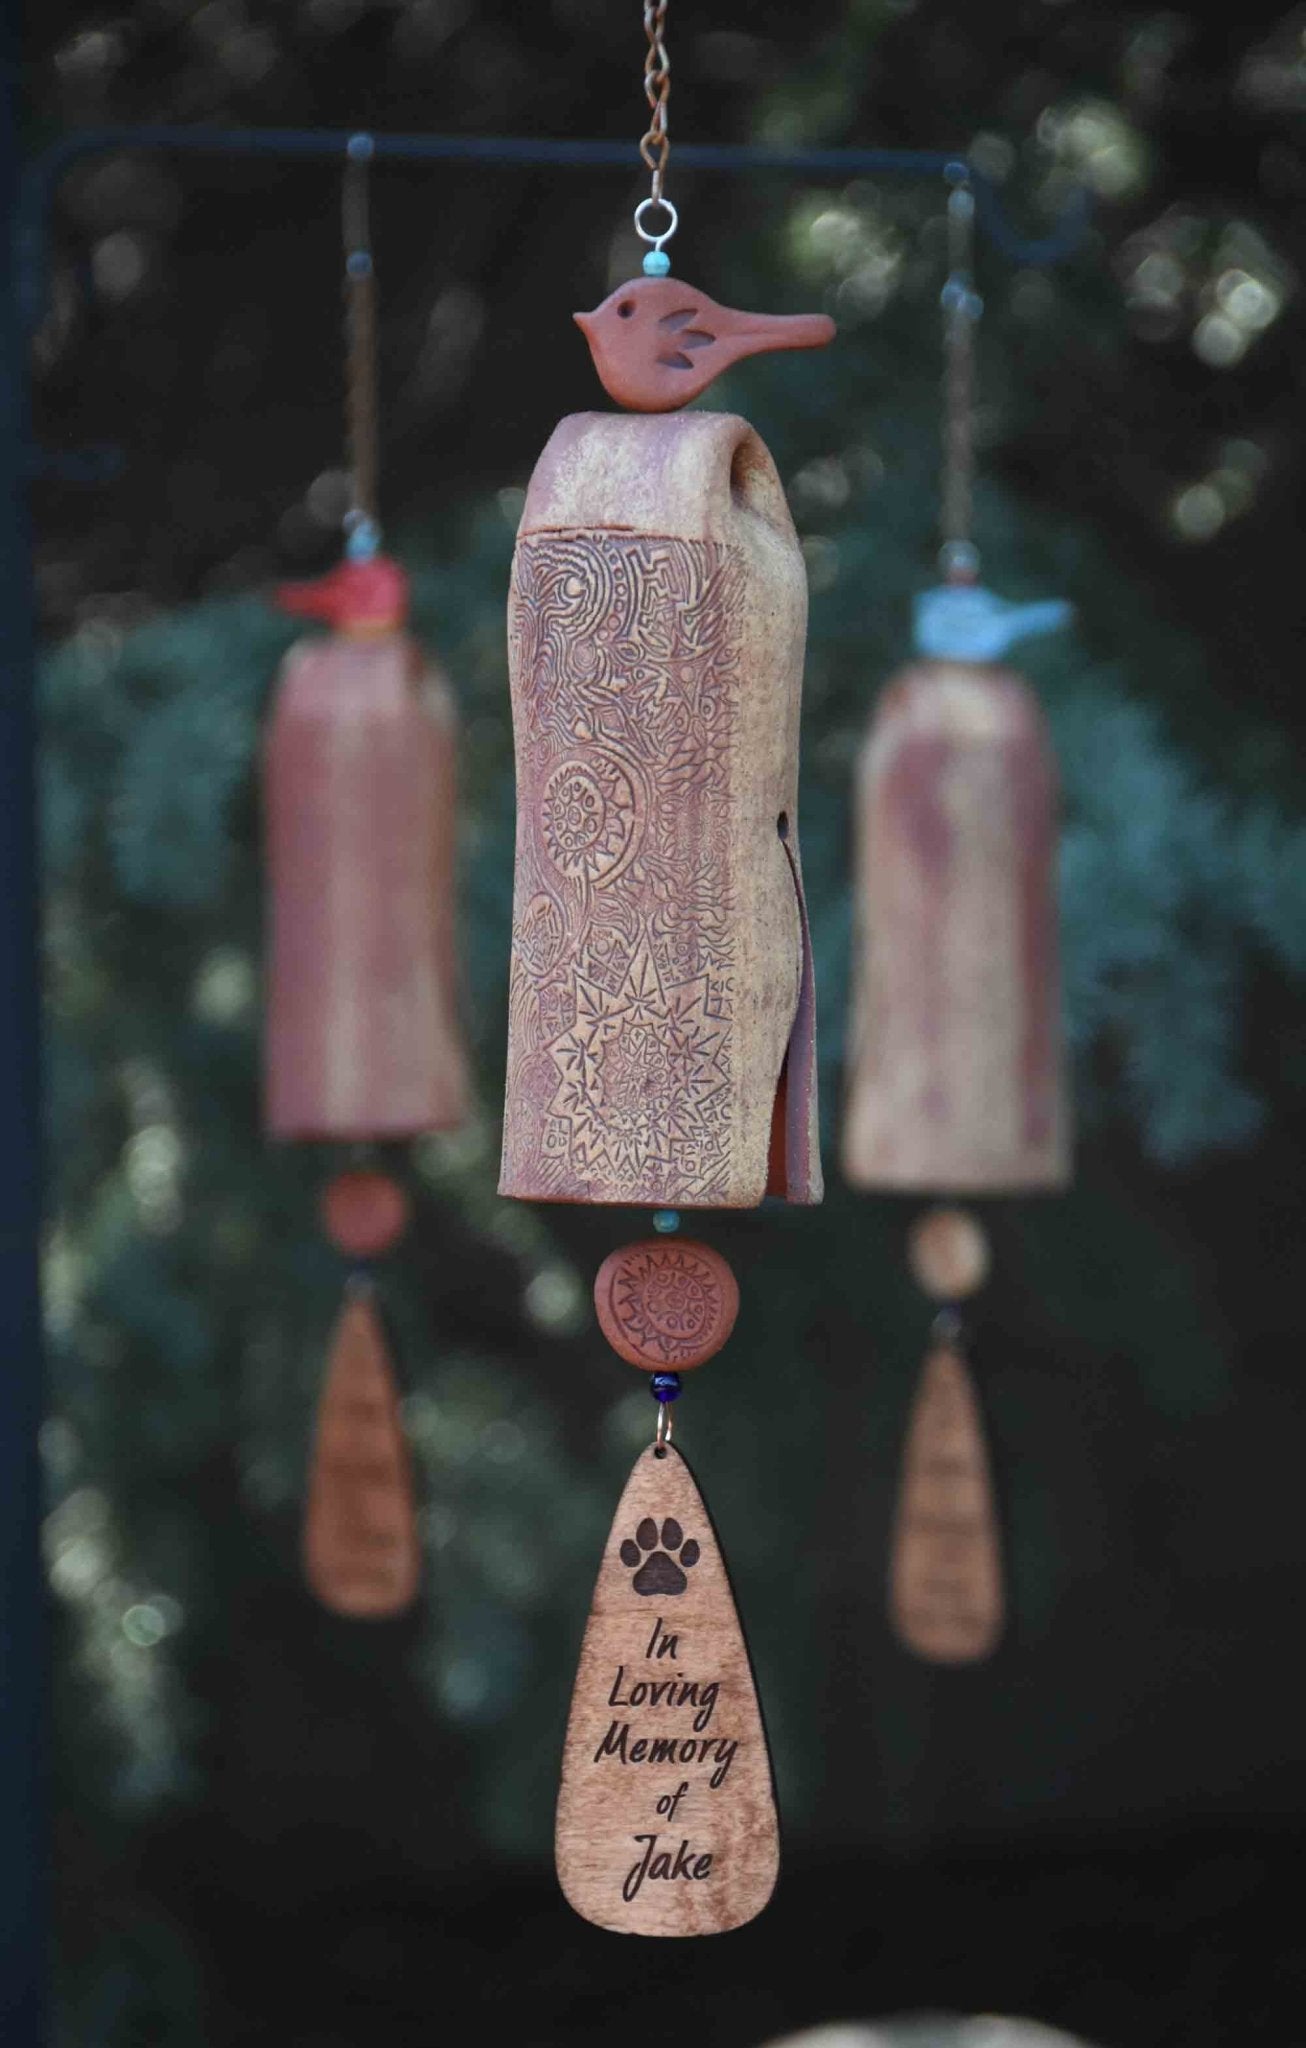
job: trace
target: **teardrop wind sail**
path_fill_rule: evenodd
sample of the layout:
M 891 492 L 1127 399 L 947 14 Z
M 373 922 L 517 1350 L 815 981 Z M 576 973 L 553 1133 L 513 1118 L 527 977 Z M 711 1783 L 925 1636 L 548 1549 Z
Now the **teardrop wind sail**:
M 659 1444 L 640 1454 L 623 1493 L 603 1556 L 583 1642 L 565 1743 L 556 1824 L 556 1864 L 564 1895 L 581 1916 L 611 1931 L 657 1936 L 702 1935 L 727 1931 L 756 1917 L 771 1897 L 779 1867 L 778 1827 L 769 1755 L 748 1653 L 715 1531 L 689 1468 L 674 1447 Z
M 889 1615 L 901 1640 L 918 1654 L 938 1663 L 973 1662 L 992 1653 L 1003 1630 L 1004 1604 L 1000 1547 L 987 1452 L 975 1391 L 962 1352 L 940 1341 L 927 1353 L 907 1430 L 892 1548 Z
M 333 1333 L 312 1454 L 303 1536 L 304 1567 L 308 1581 L 325 1607 L 352 1618 L 386 1618 L 406 1609 L 416 1596 L 420 1573 L 420 1550 L 409 1455 L 400 1417 L 398 1394 L 385 1332 L 369 1288 L 355 1286 L 348 1295 Z

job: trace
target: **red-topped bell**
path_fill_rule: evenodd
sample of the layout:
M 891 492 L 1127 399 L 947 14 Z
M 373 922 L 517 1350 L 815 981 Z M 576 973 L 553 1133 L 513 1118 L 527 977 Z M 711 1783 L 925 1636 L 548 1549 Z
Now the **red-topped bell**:
M 268 892 L 265 1118 L 270 1135 L 285 1140 L 400 1140 L 458 1124 L 467 1112 L 467 1065 L 458 1017 L 454 947 L 455 827 L 455 710 L 448 682 L 406 630 L 407 580 L 397 563 L 378 559 L 343 563 L 316 582 L 285 586 L 277 596 L 283 609 L 325 619 L 334 630 L 296 644 L 282 668 L 265 742 L 264 791 Z

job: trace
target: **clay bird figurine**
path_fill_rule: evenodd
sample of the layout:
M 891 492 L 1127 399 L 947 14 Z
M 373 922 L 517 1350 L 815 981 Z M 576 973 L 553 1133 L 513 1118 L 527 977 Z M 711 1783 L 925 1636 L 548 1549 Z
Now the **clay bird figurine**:
M 828 315 L 756 315 L 717 305 L 710 297 L 674 279 L 644 276 L 620 286 L 595 311 L 573 315 L 588 341 L 599 378 L 610 397 L 629 410 L 652 413 L 673 411 L 693 401 L 720 374 L 744 357 L 765 352 L 826 346 L 835 336 L 835 324 Z
M 1072 618 L 1072 605 L 1059 599 L 1017 605 L 975 584 L 957 584 L 937 587 L 919 594 L 914 601 L 914 643 L 916 652 L 929 658 L 981 662 L 999 661 L 1019 640 L 1063 627 Z
M 382 555 L 365 561 L 344 560 L 323 575 L 308 581 L 280 585 L 275 594 L 276 605 L 284 612 L 326 620 L 335 630 L 364 637 L 396 630 L 406 619 L 409 591 L 407 574 L 397 563 Z

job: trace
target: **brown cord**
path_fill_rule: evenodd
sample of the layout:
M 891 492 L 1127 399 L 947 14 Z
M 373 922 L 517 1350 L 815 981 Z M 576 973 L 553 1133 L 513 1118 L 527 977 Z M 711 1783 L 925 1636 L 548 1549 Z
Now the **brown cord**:
M 376 288 L 370 241 L 367 159 L 351 157 L 346 164 L 343 188 L 342 217 L 345 265 L 346 421 L 351 493 L 348 525 L 355 525 L 360 517 L 376 524 L 378 495 L 377 322 Z
M 971 543 L 974 479 L 975 330 L 982 306 L 973 283 L 973 196 L 968 185 L 958 185 L 949 196 L 947 212 L 949 274 L 942 293 L 944 313 L 944 432 L 941 522 L 945 571 L 949 580 L 973 581 L 976 567 Z
M 660 205 L 663 201 L 663 188 L 670 148 L 667 130 L 667 107 L 670 85 L 670 65 L 664 39 L 668 0 L 644 0 L 643 17 L 648 46 L 644 74 L 645 95 L 651 112 L 650 124 L 640 143 L 640 154 L 651 173 L 651 198 Z

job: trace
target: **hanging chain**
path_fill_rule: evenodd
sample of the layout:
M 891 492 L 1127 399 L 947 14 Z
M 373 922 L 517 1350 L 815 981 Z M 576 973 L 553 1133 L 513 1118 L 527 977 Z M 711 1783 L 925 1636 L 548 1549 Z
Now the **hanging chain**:
M 670 147 L 667 129 L 667 110 L 670 86 L 670 65 L 664 39 L 668 0 L 645 0 L 643 16 L 648 45 L 644 74 L 645 95 L 650 109 L 650 124 L 640 143 L 640 155 L 651 173 L 651 200 L 661 206 L 664 196 L 663 189 Z
M 941 296 L 944 330 L 944 433 L 941 522 L 943 543 L 940 560 L 945 581 L 965 583 L 978 579 L 978 555 L 972 540 L 974 473 L 975 339 L 983 304 L 974 288 L 973 264 L 975 200 L 968 181 L 962 178 L 950 193 L 947 206 L 947 248 L 948 274 Z
M 366 557 L 374 554 L 379 543 L 378 504 L 377 330 L 376 289 L 370 234 L 368 164 L 373 150 L 370 137 L 356 135 L 350 139 L 343 183 L 342 210 L 345 309 L 347 454 L 350 477 L 350 500 L 345 522 L 350 555 Z
M 663 247 L 679 226 L 677 210 L 665 196 L 664 186 L 670 147 L 667 112 L 670 84 L 670 65 L 664 39 L 668 0 L 644 0 L 643 16 L 648 45 L 644 75 L 645 94 L 650 110 L 650 123 L 640 142 L 640 154 L 651 175 L 650 195 L 637 206 L 633 221 L 641 239 L 652 245 L 644 257 L 645 274 L 662 278 L 670 272 L 670 260 Z M 645 215 L 652 209 L 664 217 L 666 224 L 655 231 L 645 226 Z

